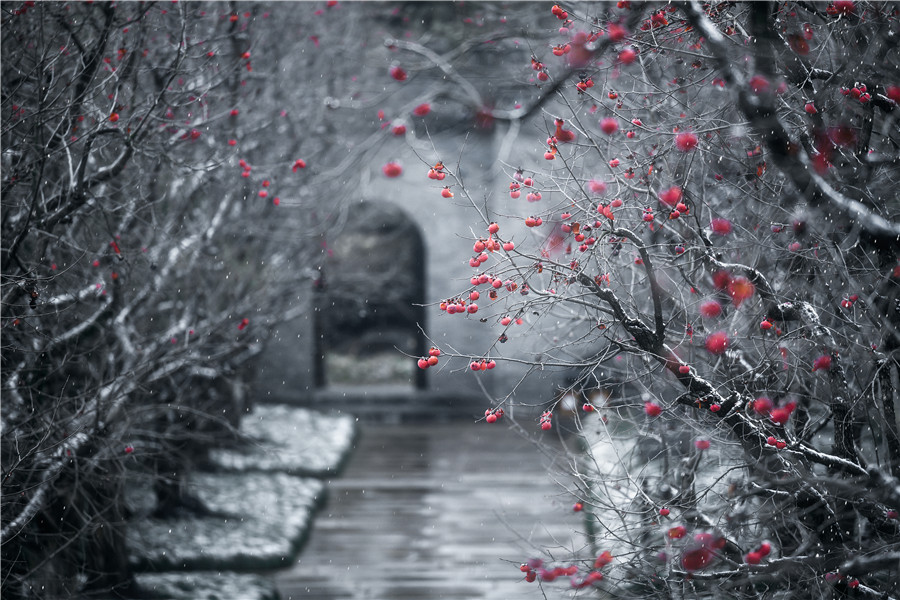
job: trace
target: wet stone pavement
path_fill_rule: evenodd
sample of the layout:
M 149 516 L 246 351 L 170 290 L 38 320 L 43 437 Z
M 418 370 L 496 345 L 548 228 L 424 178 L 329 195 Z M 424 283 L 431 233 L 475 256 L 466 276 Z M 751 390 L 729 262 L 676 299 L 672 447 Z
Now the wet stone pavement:
M 517 566 L 531 556 L 539 556 L 535 548 L 556 548 L 561 555 L 583 546 L 582 521 L 572 508 L 573 499 L 558 482 L 559 467 L 548 472 L 546 466 L 561 447 L 552 435 L 544 435 L 550 453 L 544 452 L 505 424 L 465 423 L 361 426 L 355 448 L 342 474 L 328 481 L 328 500 L 315 518 L 311 535 L 292 568 L 272 574 L 283 600 L 399 600 L 403 599 L 496 600 L 544 598 L 538 584 L 525 582 Z M 567 589 L 567 582 L 561 581 L 549 585 Z M 557 454 L 555 458 L 561 467 L 566 460 Z

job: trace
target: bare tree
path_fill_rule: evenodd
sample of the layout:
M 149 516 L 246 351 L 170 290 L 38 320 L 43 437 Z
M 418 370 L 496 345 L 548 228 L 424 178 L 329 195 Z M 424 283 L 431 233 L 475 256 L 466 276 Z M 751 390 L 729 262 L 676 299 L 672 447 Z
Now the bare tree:
M 600 587 L 613 597 L 897 597 L 900 566 L 900 437 L 898 431 L 900 240 L 898 103 L 897 5 L 867 2 L 658 4 L 620 3 L 541 6 L 524 5 L 505 20 L 509 29 L 534 21 L 529 46 L 491 32 L 505 58 L 503 76 L 519 94 L 527 83 L 535 91 L 517 106 L 497 106 L 486 114 L 509 132 L 499 146 L 514 204 L 484 203 L 449 166 L 440 169 L 455 194 L 470 198 L 483 217 L 482 232 L 474 241 L 472 286 L 441 305 L 441 310 L 496 323 L 486 346 L 442 357 L 465 360 L 474 377 L 489 368 L 525 362 L 535 375 L 554 370 L 571 373 L 572 384 L 544 404 L 538 423 L 543 430 L 568 427 L 565 413 L 579 397 L 571 424 L 591 445 L 576 463 L 578 511 L 584 508 L 592 542 L 574 553 L 549 552 L 556 564 L 536 560 L 522 567 L 529 581 L 569 576 L 574 587 Z M 400 48 L 427 58 L 477 107 L 488 92 L 466 78 L 450 56 L 409 41 Z M 492 400 L 485 419 L 493 424 L 517 399 L 514 391 Z M 514 337 L 532 337 L 534 353 L 509 355 L 502 343 Z M 470 310 L 478 297 L 491 293 L 490 309 Z M 540 132 L 521 144 L 527 126 Z
M 333 54 L 318 51 L 316 36 L 295 37 L 294 33 L 316 22 L 318 35 L 352 36 L 363 27 L 365 10 L 339 21 L 319 14 L 254 3 L 23 3 L 3 3 L 2 182 L 2 389 L 3 597 L 127 596 L 134 593 L 122 532 L 129 516 L 122 492 L 135 473 L 154 478 L 160 511 L 204 508 L 182 491 L 183 477 L 211 445 L 224 442 L 250 404 L 245 391 L 248 360 L 258 353 L 270 330 L 308 309 L 323 234 L 340 222 L 341 199 L 320 207 L 319 197 L 335 192 L 334 172 L 348 156 L 345 144 L 325 137 L 353 124 L 336 122 L 335 101 L 341 90 L 273 85 L 277 77 L 304 82 L 333 72 Z

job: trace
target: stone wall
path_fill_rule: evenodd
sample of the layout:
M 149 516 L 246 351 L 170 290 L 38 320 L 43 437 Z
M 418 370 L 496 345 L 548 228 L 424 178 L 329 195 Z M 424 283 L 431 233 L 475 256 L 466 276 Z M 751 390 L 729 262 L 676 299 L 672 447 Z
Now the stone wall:
M 470 287 L 469 279 L 476 271 L 469 266 L 474 237 L 485 235 L 487 225 L 480 214 L 525 216 L 548 207 L 546 203 L 537 207 L 521 198 L 513 201 L 509 196 L 510 171 L 497 160 L 504 149 L 530 144 L 538 148 L 541 122 L 520 127 L 525 134 L 508 134 L 508 126 L 500 123 L 491 131 L 467 131 L 462 122 L 444 129 L 431 140 L 392 145 L 382 162 L 358 166 L 371 172 L 364 194 L 347 191 L 357 198 L 350 201 L 350 212 L 366 203 L 402 211 L 418 229 L 423 240 L 424 281 L 426 346 L 435 345 L 447 352 L 486 354 L 502 331 L 496 324 L 501 314 L 484 293 L 478 303 L 481 309 L 476 315 L 449 315 L 439 310 L 438 302 L 458 295 Z M 339 393 L 316 391 L 314 306 L 294 322 L 280 326 L 255 367 L 257 399 L 308 404 L 334 403 L 346 397 L 361 397 L 365 390 L 341 389 Z M 425 374 L 429 397 L 442 399 L 437 404 L 464 406 L 464 411 L 482 410 L 515 387 L 518 402 L 533 403 L 552 397 L 567 375 L 547 370 L 519 383 L 528 368 L 500 360 L 497 368 L 489 372 L 471 372 L 465 359 L 444 360 Z M 440 182 L 427 178 L 428 167 L 439 159 L 452 171 L 461 174 L 472 197 L 468 198 L 453 184 L 454 198 L 442 198 L 440 190 L 450 179 Z M 497 344 L 490 356 L 539 356 L 538 342 L 511 333 L 508 343 Z M 523 224 L 502 218 L 504 237 L 511 237 L 518 246 L 538 241 L 550 230 L 529 230 Z M 381 165 L 391 159 L 404 165 L 400 177 L 388 178 L 381 173 Z M 395 394 L 409 394 L 415 403 L 424 396 L 412 393 L 412 385 L 408 391 L 395 390 Z M 440 115 L 441 105 L 436 103 L 434 111 Z

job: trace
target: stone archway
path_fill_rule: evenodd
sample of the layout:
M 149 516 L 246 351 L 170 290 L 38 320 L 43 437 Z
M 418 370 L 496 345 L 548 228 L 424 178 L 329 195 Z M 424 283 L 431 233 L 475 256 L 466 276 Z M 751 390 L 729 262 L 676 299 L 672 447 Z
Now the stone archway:
M 427 383 L 424 371 L 416 367 L 415 361 L 402 355 L 423 356 L 426 351 L 426 340 L 419 327 L 424 326 L 425 274 L 424 242 L 418 227 L 401 209 L 386 203 L 363 202 L 352 207 L 340 235 L 324 243 L 326 254 L 316 288 L 314 328 L 314 380 L 317 388 L 338 385 L 409 385 L 423 390 Z

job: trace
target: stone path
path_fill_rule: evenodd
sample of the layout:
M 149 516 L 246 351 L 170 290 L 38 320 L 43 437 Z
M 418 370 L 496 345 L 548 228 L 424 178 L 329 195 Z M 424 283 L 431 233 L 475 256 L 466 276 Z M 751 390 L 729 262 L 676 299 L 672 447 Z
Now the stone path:
M 362 425 L 355 448 L 342 475 L 327 482 L 328 500 L 314 520 L 312 534 L 294 566 L 273 576 L 283 600 L 397 600 L 406 599 L 483 600 L 544 599 L 538 584 L 524 582 L 517 565 L 538 553 L 535 547 L 555 547 L 561 557 L 584 545 L 580 515 L 572 511 L 573 498 L 547 475 L 548 457 L 507 425 L 462 422 L 445 424 Z M 568 589 L 568 580 L 543 585 Z M 552 442 L 555 436 L 544 434 L 542 439 Z

